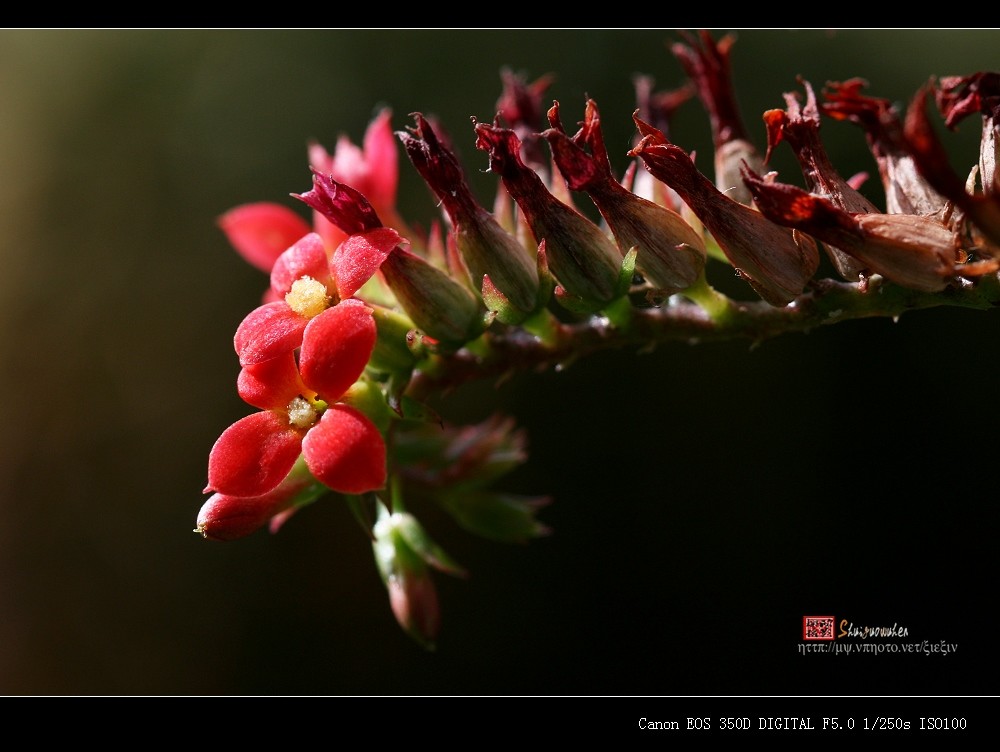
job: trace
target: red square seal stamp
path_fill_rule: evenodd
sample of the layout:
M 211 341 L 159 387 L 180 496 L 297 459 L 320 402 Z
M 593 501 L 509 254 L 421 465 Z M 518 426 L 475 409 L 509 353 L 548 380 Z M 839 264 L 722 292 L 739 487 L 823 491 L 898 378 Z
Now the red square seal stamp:
M 802 639 L 805 641 L 826 641 L 835 639 L 834 630 L 835 617 L 831 616 L 803 616 L 803 632 Z

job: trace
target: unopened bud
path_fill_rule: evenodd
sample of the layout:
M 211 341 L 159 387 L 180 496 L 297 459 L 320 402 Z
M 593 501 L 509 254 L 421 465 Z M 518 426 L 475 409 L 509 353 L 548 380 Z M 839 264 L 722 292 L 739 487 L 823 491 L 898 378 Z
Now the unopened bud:
M 403 512 L 390 513 L 386 507 L 379 504 L 378 518 L 373 528 L 373 550 L 380 575 L 388 591 L 391 607 L 398 622 L 409 634 L 426 647 L 432 647 L 440 625 L 440 615 L 436 590 L 430 572 L 430 567 L 463 577 L 466 573 L 451 561 L 443 551 L 433 543 L 413 516 Z
M 418 256 L 398 247 L 382 264 L 381 270 L 388 285 L 407 314 L 422 331 L 434 338 L 451 345 L 459 345 L 479 336 L 484 328 L 484 311 L 482 305 L 468 288 L 453 279 L 447 274 Z

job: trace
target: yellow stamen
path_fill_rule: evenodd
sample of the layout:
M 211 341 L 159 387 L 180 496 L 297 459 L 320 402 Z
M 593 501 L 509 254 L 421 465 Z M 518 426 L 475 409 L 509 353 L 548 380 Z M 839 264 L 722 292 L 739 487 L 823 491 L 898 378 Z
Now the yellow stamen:
M 286 294 L 285 299 L 290 308 L 303 317 L 311 319 L 324 311 L 328 307 L 329 299 L 326 288 L 322 283 L 308 276 L 304 276 L 293 283 L 290 291 Z
M 299 428 L 307 428 L 314 424 L 317 419 L 318 415 L 317 411 L 309 401 L 300 396 L 293 399 L 286 408 L 290 424 Z

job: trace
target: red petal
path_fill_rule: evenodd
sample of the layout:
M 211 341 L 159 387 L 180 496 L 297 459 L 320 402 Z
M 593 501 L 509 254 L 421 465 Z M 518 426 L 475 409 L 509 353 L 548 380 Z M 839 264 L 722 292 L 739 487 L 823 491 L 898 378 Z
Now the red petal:
M 245 260 L 265 272 L 269 272 L 280 254 L 304 235 L 310 232 L 309 224 L 293 211 L 281 205 L 267 202 L 260 202 L 235 207 L 218 218 L 218 223 L 230 242 Z
M 307 464 L 315 477 L 332 489 L 341 493 L 358 494 L 384 487 L 386 479 L 386 448 L 381 434 L 372 422 L 359 411 L 346 405 L 337 404 L 325 411 L 319 423 L 312 427 L 303 439 L 302 448 Z
M 225 430 L 212 448 L 209 459 L 207 492 L 215 491 L 226 495 L 246 497 L 264 495 L 278 486 L 292 468 L 301 451 L 301 434 L 291 427 L 283 414 L 271 411 L 262 411 L 242 418 Z
M 239 326 L 234 338 L 234 346 L 242 366 L 253 365 L 294 350 L 300 345 L 307 320 L 293 310 L 283 300 L 264 304 L 248 314 Z
M 237 381 L 237 389 L 240 397 L 250 404 L 263 410 L 284 409 L 294 397 L 305 394 L 306 388 L 301 382 L 293 351 L 257 364 L 243 367 Z
M 342 242 L 333 255 L 331 266 L 336 280 L 338 293 L 341 300 L 350 298 L 373 276 L 385 259 L 402 240 L 398 233 L 390 228 L 381 227 L 370 231 L 352 235 Z
M 330 268 L 323 241 L 318 233 L 310 233 L 296 242 L 277 259 L 271 271 L 271 289 L 277 295 L 282 297 L 289 292 L 294 282 L 305 275 L 327 284 L 330 279 Z
M 372 312 L 364 303 L 355 299 L 347 299 L 328 309 L 310 321 L 303 337 L 300 359 L 300 369 L 303 382 L 328 402 L 335 402 L 359 378 L 368 362 L 375 345 L 377 331 Z

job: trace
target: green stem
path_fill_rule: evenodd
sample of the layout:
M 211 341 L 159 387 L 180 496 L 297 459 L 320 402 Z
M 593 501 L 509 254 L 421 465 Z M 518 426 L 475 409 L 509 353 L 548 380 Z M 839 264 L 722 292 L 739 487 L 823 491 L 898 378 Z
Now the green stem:
M 432 372 L 416 371 L 407 394 L 420 401 L 466 382 L 526 370 L 535 370 L 575 360 L 597 351 L 631 347 L 640 348 L 667 341 L 710 342 L 744 339 L 758 342 L 787 333 L 807 331 L 848 320 L 875 317 L 897 318 L 908 311 L 947 306 L 984 310 L 1000 306 L 1000 281 L 991 275 L 968 287 L 953 287 L 937 293 L 914 291 L 873 277 L 865 292 L 856 284 L 827 279 L 814 282 L 811 288 L 785 307 L 774 307 L 762 301 L 747 302 L 733 301 L 706 286 L 697 285 L 683 294 L 698 302 L 675 302 L 660 308 L 634 308 L 628 328 L 618 328 L 599 317 L 561 326 L 558 339 L 546 342 L 522 330 L 488 331 L 483 335 L 483 348 L 474 355 L 464 350 L 439 358 Z

